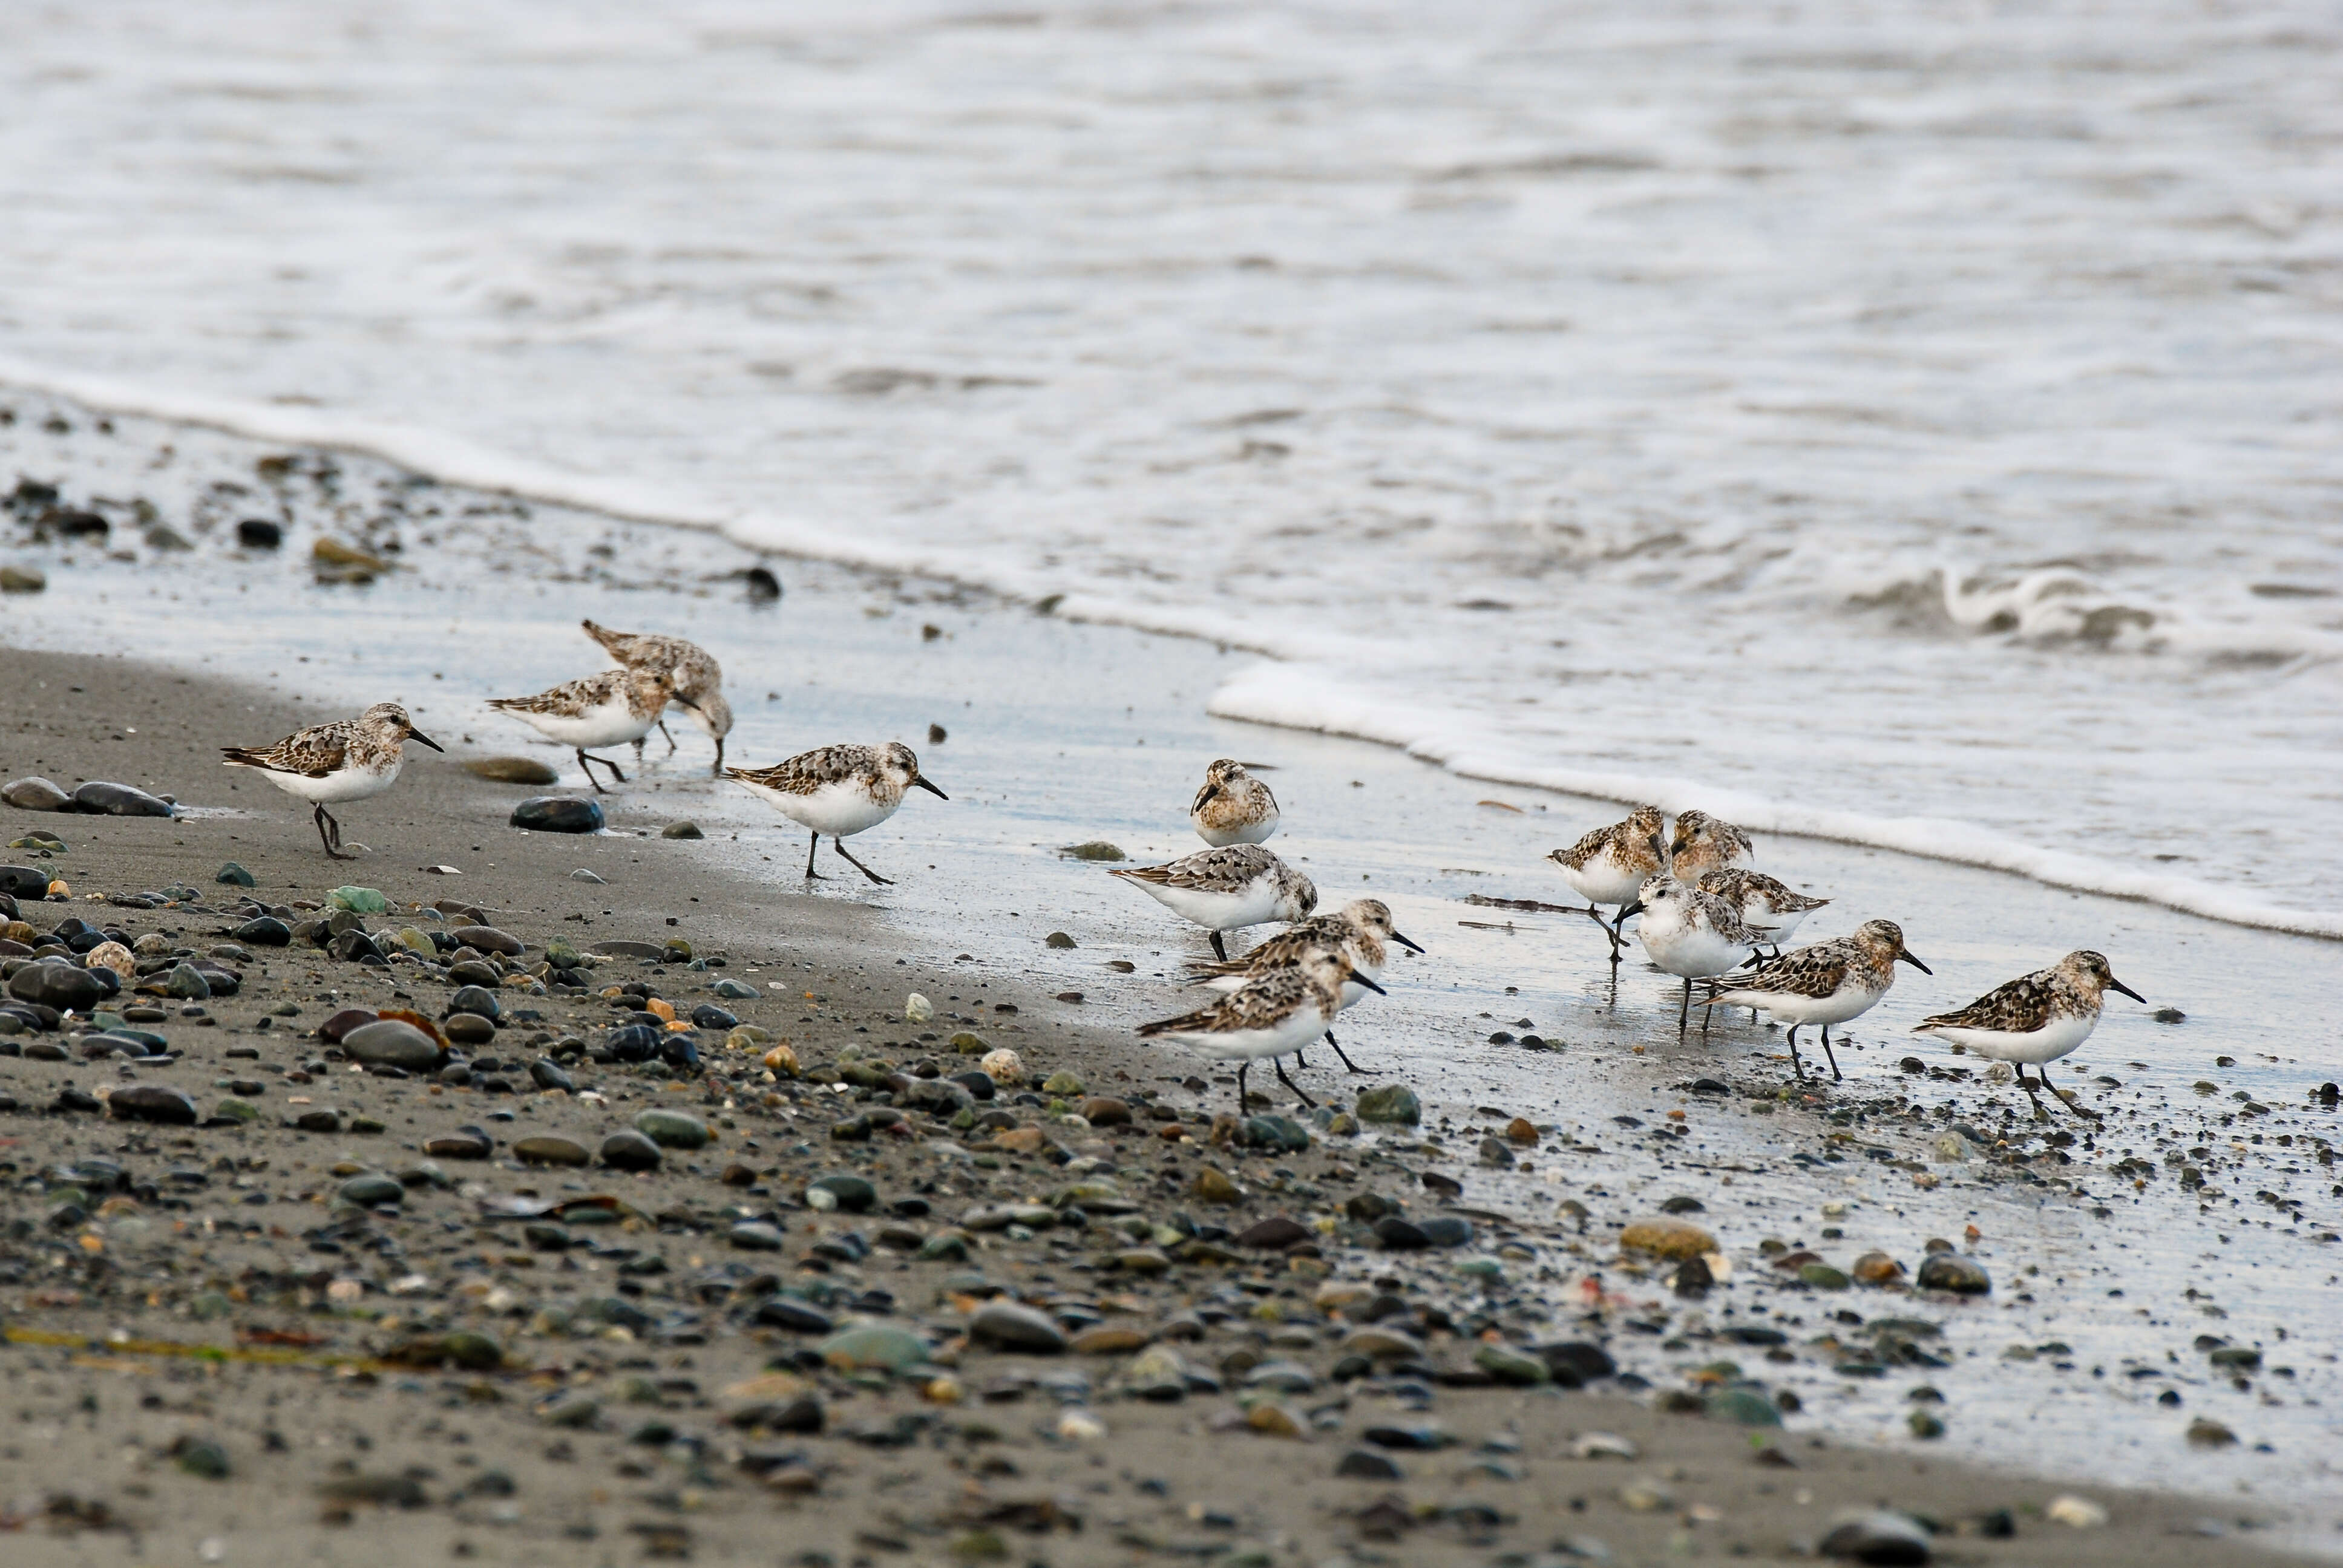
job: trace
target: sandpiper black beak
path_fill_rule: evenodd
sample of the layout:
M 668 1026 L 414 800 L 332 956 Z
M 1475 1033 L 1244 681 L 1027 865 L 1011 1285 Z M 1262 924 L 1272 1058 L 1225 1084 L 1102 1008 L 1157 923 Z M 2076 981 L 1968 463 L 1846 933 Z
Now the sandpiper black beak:
M 1378 994 L 1388 995 L 1386 990 L 1375 981 L 1353 970 L 1346 976 L 1349 980 Z
M 416 741 L 435 750 L 444 752 L 444 748 L 419 731 L 410 728 L 407 732 L 407 739 Z
M 1403 935 L 1394 930 L 1392 935 L 1393 940 L 1415 953 L 1423 954 L 1426 950 Z
M 703 712 L 699 705 L 678 694 L 670 693 L 668 699 L 671 703 L 686 708 L 695 712 Z
M 1218 781 L 1209 782 L 1201 789 L 1192 809 L 1200 809 L 1206 804 L 1219 796 L 1222 792 L 1222 787 Z
M 2145 1003 L 2146 999 L 2127 986 L 2109 976 L 2108 989 L 2120 992 L 2137 1001 Z
M 1624 920 L 1645 910 L 1646 905 L 1639 899 L 1623 907 L 1614 920 L 1614 925 L 1624 924 Z
M 1933 970 L 1907 950 L 1901 950 L 1897 956 L 1900 961 L 1907 962 L 1924 973 L 1933 975 Z
M 950 799 L 942 789 L 922 776 L 916 776 L 910 781 L 912 786 L 923 789 L 941 799 Z

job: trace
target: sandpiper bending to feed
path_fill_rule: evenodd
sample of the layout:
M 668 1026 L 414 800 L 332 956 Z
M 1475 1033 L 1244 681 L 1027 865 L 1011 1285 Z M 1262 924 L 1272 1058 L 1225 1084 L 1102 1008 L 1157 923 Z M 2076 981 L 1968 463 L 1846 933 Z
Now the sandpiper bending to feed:
M 1636 936 L 1654 966 L 1684 980 L 1679 1023 L 1680 1037 L 1687 1025 L 1693 980 L 1721 976 L 1745 960 L 1754 943 L 1734 907 L 1714 893 L 1705 892 L 1664 873 L 1646 881 L 1635 900 L 1619 911 L 1621 923 L 1629 916 L 1642 915 Z
M 1269 1058 L 1279 1080 L 1308 1107 L 1316 1103 L 1287 1078 L 1274 1058 L 1298 1050 L 1328 1029 L 1342 1006 L 1341 996 L 1347 983 L 1357 979 L 1348 960 L 1336 950 L 1318 947 L 1308 951 L 1298 965 L 1269 970 L 1202 1009 L 1173 1018 L 1141 1025 L 1136 1033 L 1143 1040 L 1168 1039 L 1216 1060 L 1238 1061 L 1239 1114 L 1245 1110 L 1247 1070 L 1252 1060 Z M 1358 982 L 1380 993 L 1383 989 L 1370 980 Z
M 716 750 L 710 776 L 722 776 L 725 739 L 735 719 L 721 688 L 722 671 L 717 660 L 699 645 L 679 637 L 659 634 L 628 634 L 615 631 L 587 618 L 580 625 L 622 668 L 645 670 L 666 675 L 675 699 L 692 712 L 700 728 L 715 740 Z M 670 755 L 679 748 L 661 717 L 654 722 L 669 741 Z M 637 737 L 634 741 L 639 761 L 645 737 Z
M 552 740 L 573 747 L 582 770 L 598 793 L 608 793 L 593 775 L 591 764 L 598 762 L 608 769 L 615 782 L 627 781 L 618 765 L 604 758 L 589 757 L 585 749 L 638 740 L 647 734 L 670 699 L 680 701 L 664 672 L 637 668 L 616 668 L 568 681 L 529 698 L 488 699 L 488 706 L 514 715 Z
M 1757 941 L 1779 950 L 1779 946 L 1813 910 L 1826 906 L 1831 900 L 1797 893 L 1776 879 L 1763 873 L 1738 867 L 1704 872 L 1695 884 L 1703 890 L 1715 894 L 1738 909 L 1745 927 Z
M 1588 832 L 1569 848 L 1554 849 L 1546 858 L 1558 865 L 1566 882 L 1590 903 L 1585 912 L 1605 930 L 1615 965 L 1621 950 L 1620 925 L 1625 907 L 1633 902 L 1642 886 L 1664 869 L 1657 844 L 1664 824 L 1659 807 L 1644 805 L 1620 822 Z M 1614 918 L 1606 923 L 1596 905 L 1614 905 Z
M 726 775 L 811 832 L 805 876 L 820 880 L 813 861 L 821 836 L 831 836 L 836 852 L 875 884 L 892 884 L 845 850 L 843 839 L 888 820 L 900 806 L 909 789 L 916 787 L 949 800 L 944 791 L 921 775 L 916 753 L 900 742 L 880 745 L 837 744 L 805 752 L 763 769 L 726 769 Z
M 387 790 L 397 778 L 403 764 L 403 744 L 410 739 L 437 751 L 445 749 L 416 729 L 401 704 L 382 702 L 367 709 L 360 717 L 305 729 L 265 749 L 223 748 L 226 766 L 256 769 L 276 787 L 314 804 L 314 819 L 327 855 L 335 859 L 356 859 L 342 852 L 339 824 L 326 809 L 327 804 L 369 799 Z
M 2016 1066 L 2016 1082 L 2041 1112 L 2036 1089 L 2049 1089 L 2054 1101 L 2082 1116 L 2098 1121 L 2097 1113 L 2070 1103 L 2047 1081 L 2046 1064 L 2070 1054 L 2092 1035 L 2102 1012 L 2105 991 L 2112 990 L 2140 1002 L 2146 1000 L 2113 976 L 2107 959 L 2097 951 L 2080 949 L 2066 955 L 2057 965 L 2006 982 L 1962 1009 L 1926 1019 L 1913 1030 L 1955 1042 L 1972 1053 Z M 2036 1065 L 2042 1077 L 2038 1086 L 2025 1076 L 2023 1064 Z
M 1182 917 L 1208 930 L 1216 958 L 1228 959 L 1222 932 L 1275 920 L 1292 921 L 1311 914 L 1318 898 L 1311 879 L 1285 864 L 1275 854 L 1256 845 L 1235 845 L 1205 850 L 1159 866 L 1113 870 L 1111 874 L 1131 882 Z
M 1830 1046 L 1827 1028 L 1866 1013 L 1894 985 L 1896 962 L 1906 962 L 1928 974 L 1934 971 L 1904 947 L 1902 929 L 1889 920 L 1865 921 L 1852 935 L 1791 950 L 1760 963 L 1751 970 L 1715 980 L 1706 1003 L 1749 1006 L 1787 1021 L 1794 1071 L 1804 1076 L 1795 1037 L 1799 1026 L 1821 1024 L 1823 1043 L 1835 1082 L 1842 1078 Z
M 1198 835 L 1212 847 L 1262 843 L 1277 833 L 1281 810 L 1269 787 L 1251 775 L 1243 763 L 1223 758 L 1209 764 L 1204 783 L 1192 803 L 1190 819 Z
M 1670 843 L 1670 869 L 1680 880 L 1695 881 L 1704 873 L 1742 864 L 1754 857 L 1754 843 L 1746 830 L 1694 809 L 1678 814 Z
M 1354 900 L 1336 912 L 1302 920 L 1272 937 L 1238 959 L 1192 964 L 1190 969 L 1208 986 L 1228 993 L 1271 971 L 1300 966 L 1312 952 L 1322 950 L 1337 951 L 1351 964 L 1351 976 L 1342 985 L 1340 1008 L 1345 1010 L 1361 1000 L 1385 967 L 1390 953 L 1386 942 L 1396 942 L 1421 955 L 1425 950 L 1396 930 L 1392 910 L 1380 900 Z M 1351 1072 L 1362 1072 L 1342 1050 L 1329 1029 L 1324 1038 Z

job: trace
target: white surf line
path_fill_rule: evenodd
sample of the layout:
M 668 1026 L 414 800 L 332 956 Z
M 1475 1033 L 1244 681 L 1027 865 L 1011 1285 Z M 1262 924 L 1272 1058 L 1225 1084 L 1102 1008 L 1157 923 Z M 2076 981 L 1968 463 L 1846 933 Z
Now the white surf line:
M 2152 904 L 2231 924 L 2343 940 L 2343 913 L 2279 906 L 2222 888 L 2036 846 L 1956 819 L 1888 818 L 1802 808 L 1682 779 L 1525 765 L 1509 757 L 1483 727 L 1447 712 L 1401 707 L 1332 682 L 1322 669 L 1374 651 L 1341 636 L 1302 632 L 1272 637 L 1239 618 L 1061 589 L 1041 574 L 1004 568 L 980 551 L 885 546 L 806 519 L 732 510 L 676 488 L 576 472 L 428 429 L 320 409 L 158 389 L 113 377 L 64 371 L 0 354 L 0 383 L 61 397 L 96 409 L 223 431 L 246 437 L 368 455 L 450 485 L 640 522 L 717 533 L 744 548 L 879 572 L 934 578 L 1049 608 L 1062 618 L 1210 641 L 1283 661 L 1232 677 L 1205 705 L 1210 715 L 1392 745 L 1463 777 L 1674 809 L 1696 804 L 1752 829 L 1855 844 L 2014 874 L 2046 885 Z
M 1670 811 L 1698 807 L 1753 830 L 1852 844 L 2013 874 L 2051 887 L 2152 904 L 2226 923 L 2328 940 L 2343 940 L 2343 911 L 2305 910 L 2277 904 L 2230 889 L 2033 844 L 1967 821 L 1926 817 L 1877 817 L 1857 812 L 1801 807 L 1684 778 L 1524 764 L 1477 720 L 1451 712 L 1406 708 L 1353 689 L 1306 667 L 1279 663 L 1239 673 L 1224 682 L 1206 704 L 1211 715 L 1388 744 L 1465 778 L 1634 804 L 1649 802 Z

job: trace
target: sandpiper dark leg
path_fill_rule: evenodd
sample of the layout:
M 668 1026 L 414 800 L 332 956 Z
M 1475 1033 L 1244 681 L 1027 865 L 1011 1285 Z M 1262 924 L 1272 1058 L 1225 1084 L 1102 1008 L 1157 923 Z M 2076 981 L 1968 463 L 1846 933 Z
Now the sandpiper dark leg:
M 1249 1065 L 1249 1061 L 1240 1063 L 1237 1081 L 1239 1091 L 1238 1112 L 1241 1118 L 1246 1111 L 1248 1095 L 1246 1086 L 1246 1081 Z
M 1680 1040 L 1684 1037 L 1688 1028 L 1688 1014 L 1691 989 L 1691 980 L 1687 977 L 1684 983 L 1683 1000 L 1680 1008 L 1679 1032 Z
M 1334 1050 L 1348 1070 L 1353 1073 L 1364 1075 L 1365 1070 L 1356 1067 L 1343 1051 L 1333 1035 L 1329 1030 L 1324 1036 L 1327 1042 Z
M 1796 1038 L 1797 1030 L 1801 1025 L 1795 1023 L 1789 1028 L 1788 1041 L 1794 1065 L 1794 1072 L 1800 1081 L 1804 1081 L 1803 1062 L 1798 1051 Z
M 1843 1076 L 1836 1065 L 1835 1056 L 1832 1052 L 1828 1034 L 1828 1024 L 1822 1026 L 1821 1036 L 1826 1057 L 1830 1063 L 1834 1081 L 1843 1081 Z
M 1316 1108 L 1317 1102 L 1291 1081 L 1284 1072 L 1281 1063 L 1272 1058 L 1273 1070 L 1279 1081 L 1295 1094 L 1303 1107 L 1312 1109 Z
M 723 773 L 725 741 L 724 737 L 716 737 L 715 741 L 716 749 L 714 761 L 711 767 L 711 777 L 721 777 Z
M 598 793 L 608 793 L 597 779 L 592 769 L 592 764 L 598 763 L 608 769 L 614 781 L 626 782 L 624 774 L 616 764 L 606 759 L 591 757 L 580 748 L 575 749 L 582 770 Z
M 340 852 L 338 846 L 338 823 L 326 810 L 322 803 L 316 803 L 314 819 L 320 835 L 321 843 L 329 858 L 337 859 L 356 858 Z
M 669 750 L 668 754 L 671 755 L 679 749 L 678 744 L 666 726 L 663 716 L 657 722 L 657 726 L 662 735 L 668 741 Z M 638 742 L 639 755 L 641 742 Z
M 842 839 L 833 836 L 833 845 L 837 853 L 861 872 L 872 882 L 879 885 L 892 885 L 890 879 L 884 878 L 859 861 L 845 849 Z
M 808 861 L 806 866 L 805 876 L 807 879 L 823 879 L 815 869 L 815 856 L 819 844 L 820 835 L 817 831 L 812 836 L 809 842 Z
M 1224 963 L 1228 959 L 1222 931 L 1215 930 L 1209 932 L 1210 941 L 1217 958 Z

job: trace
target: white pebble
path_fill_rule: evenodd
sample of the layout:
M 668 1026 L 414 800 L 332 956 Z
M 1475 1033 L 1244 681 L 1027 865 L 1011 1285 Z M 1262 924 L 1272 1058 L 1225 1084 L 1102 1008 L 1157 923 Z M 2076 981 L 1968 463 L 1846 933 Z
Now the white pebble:
M 908 995 L 904 1010 L 904 1017 L 908 1022 L 916 1025 L 922 1025 L 931 1020 L 934 1015 L 934 1008 L 932 1002 L 921 993 L 912 992 Z
M 1102 1422 L 1089 1411 L 1079 1407 L 1065 1409 L 1057 1422 L 1057 1432 L 1061 1437 L 1071 1441 L 1090 1441 L 1105 1437 L 1108 1429 Z
M 2107 1511 L 2096 1502 L 2072 1494 L 2063 1494 L 2047 1504 L 2045 1511 L 2047 1520 L 2078 1529 L 2095 1528 L 2106 1525 L 2109 1518 Z

